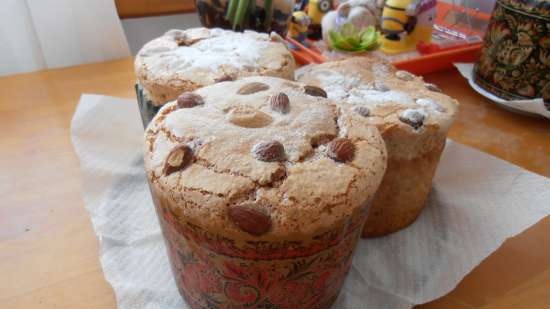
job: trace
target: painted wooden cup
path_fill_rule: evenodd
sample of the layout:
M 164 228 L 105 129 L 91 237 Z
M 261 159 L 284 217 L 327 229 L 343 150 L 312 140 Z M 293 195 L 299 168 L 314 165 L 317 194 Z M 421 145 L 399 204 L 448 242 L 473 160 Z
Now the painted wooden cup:
M 172 269 L 180 293 L 192 309 L 329 309 L 338 295 L 350 268 L 354 251 L 365 221 L 368 207 L 360 209 L 343 224 L 330 231 L 301 242 L 272 241 L 242 242 L 209 232 L 197 226 L 179 221 L 171 211 L 170 201 L 166 199 L 154 198 L 160 196 L 153 192 L 153 198 L 168 251 Z
M 507 100 L 516 99 L 529 99 L 541 97 L 548 97 L 550 93 L 550 0 L 497 0 L 485 38 L 484 46 L 481 57 L 475 67 L 475 82 L 487 91 Z
M 142 87 L 139 83 L 135 83 L 135 88 L 138 106 L 142 122 L 144 129 L 148 125 L 157 113 L 162 106 L 155 106 L 152 102 L 147 96 L 144 92 Z

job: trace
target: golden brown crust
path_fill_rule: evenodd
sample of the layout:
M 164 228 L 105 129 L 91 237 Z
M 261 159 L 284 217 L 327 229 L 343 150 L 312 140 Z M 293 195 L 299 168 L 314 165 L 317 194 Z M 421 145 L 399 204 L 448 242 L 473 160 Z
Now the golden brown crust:
M 143 88 L 145 94 L 154 105 L 159 106 L 175 98 L 183 92 L 196 90 L 200 87 L 224 80 L 232 80 L 254 75 L 278 77 L 293 80 L 295 63 L 291 54 L 283 43 L 271 41 L 268 35 L 249 31 L 241 33 L 218 29 L 194 28 L 185 30 L 172 30 L 160 37 L 146 44 L 137 55 L 135 61 L 135 70 L 138 81 Z M 245 40 L 241 45 L 236 43 Z
M 356 57 L 340 61 L 331 62 L 306 68 L 299 76 L 299 80 L 325 87 L 329 97 L 341 105 L 343 110 L 358 111 L 357 107 L 367 107 L 368 111 L 360 110 L 363 115 L 362 121 L 378 127 L 384 140 L 388 153 L 388 166 L 383 180 L 369 213 L 363 236 L 368 237 L 384 235 L 398 230 L 412 223 L 421 212 L 431 187 L 432 179 L 445 143 L 446 135 L 458 109 L 458 103 L 453 99 L 441 93 L 433 85 L 425 84 L 422 78 L 403 71 L 399 71 L 386 61 L 375 57 Z
M 419 155 L 413 158 L 396 157 L 389 154 L 387 169 L 381 184 L 374 198 L 373 205 L 369 211 L 362 237 L 373 237 L 382 236 L 399 230 L 413 223 L 423 209 L 432 185 L 432 180 L 445 144 L 446 136 L 433 129 L 431 135 L 426 134 L 423 144 L 425 148 Z M 386 131 L 384 139 L 395 141 L 395 135 L 402 135 L 394 130 Z
M 155 195 L 166 202 L 180 221 L 193 224 L 211 232 L 242 240 L 288 241 L 308 239 L 343 224 L 364 211 L 367 201 L 372 198 L 381 180 L 385 169 L 386 151 L 377 129 L 358 120 L 360 116 L 342 111 L 326 99 L 305 94 L 303 84 L 270 77 L 251 77 L 236 81 L 220 83 L 199 89 L 194 92 L 204 98 L 204 104 L 189 108 L 176 108 L 176 102 L 167 103 L 159 112 L 146 131 L 145 162 L 148 177 Z M 227 208 L 244 203 L 258 205 L 258 209 L 269 214 L 272 220 L 270 231 L 259 236 L 243 232 L 227 215 Z M 164 176 L 162 167 L 170 150 L 182 143 L 188 145 L 194 152 L 193 163 L 180 171 Z M 327 156 L 326 143 L 337 137 L 346 137 L 353 143 L 354 156 L 343 164 Z M 279 141 L 285 148 L 285 159 L 259 160 L 254 150 L 258 144 L 267 140 Z M 272 96 L 282 92 L 287 94 L 290 106 L 286 114 L 272 109 L 269 101 Z M 251 89 L 245 94 L 238 94 L 239 90 L 253 82 L 270 86 Z

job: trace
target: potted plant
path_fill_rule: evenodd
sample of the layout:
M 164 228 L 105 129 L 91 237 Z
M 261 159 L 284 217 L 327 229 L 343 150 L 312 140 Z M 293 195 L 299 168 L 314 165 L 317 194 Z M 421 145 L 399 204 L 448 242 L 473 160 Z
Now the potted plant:
M 241 31 L 247 29 L 263 32 L 267 32 L 274 31 L 284 36 L 287 29 L 287 23 L 291 15 L 294 3 L 294 0 L 197 0 L 197 9 L 202 25 L 209 28 L 216 27 Z

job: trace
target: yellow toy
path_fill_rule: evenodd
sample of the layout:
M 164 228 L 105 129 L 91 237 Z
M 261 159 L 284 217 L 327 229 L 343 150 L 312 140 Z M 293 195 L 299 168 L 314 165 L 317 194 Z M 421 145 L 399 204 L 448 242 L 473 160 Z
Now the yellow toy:
M 306 46 L 307 46 L 306 40 L 307 36 L 308 28 L 311 22 L 310 18 L 305 12 L 301 11 L 296 11 L 292 14 L 288 28 L 288 35 L 295 40 Z M 297 47 L 292 45 L 290 47 L 297 50 Z
M 321 39 L 321 24 L 322 20 L 326 13 L 327 13 L 333 8 L 332 0 L 309 0 L 307 7 L 307 14 L 311 20 L 310 30 L 309 33 L 309 37 L 313 39 Z
M 430 43 L 432 35 L 433 23 L 435 16 L 436 0 L 385 0 L 383 6 L 383 10 L 381 24 L 382 37 L 380 41 L 382 51 L 388 54 L 395 54 L 414 50 L 419 42 Z

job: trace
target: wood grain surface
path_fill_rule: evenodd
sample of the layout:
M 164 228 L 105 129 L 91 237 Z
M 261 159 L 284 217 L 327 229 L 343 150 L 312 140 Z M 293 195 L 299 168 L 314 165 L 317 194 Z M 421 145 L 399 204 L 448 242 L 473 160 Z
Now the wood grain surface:
M 131 18 L 151 16 L 165 15 L 195 12 L 195 0 L 115 0 L 118 14 L 120 18 Z
M 0 133 L 0 280 L 0 307 L 13 309 L 96 308 L 110 309 L 117 307 L 113 292 L 103 276 L 99 261 L 98 243 L 82 200 L 81 178 L 77 160 L 70 141 L 70 121 L 81 93 L 96 93 L 127 98 L 134 97 L 133 87 L 134 81 L 132 58 L 116 61 L 0 78 L 0 114 L 3 118 Z M 546 218 L 523 233 L 506 241 L 500 248 L 465 277 L 455 290 L 440 299 L 417 307 L 424 309 L 463 309 L 472 308 L 487 309 L 550 308 L 550 218 Z M 450 133 L 450 138 L 484 151 L 545 176 L 550 176 L 550 121 L 517 115 L 499 108 L 472 91 L 455 70 L 430 75 L 426 79 L 439 85 L 444 91 L 460 100 L 462 104 L 458 118 Z

